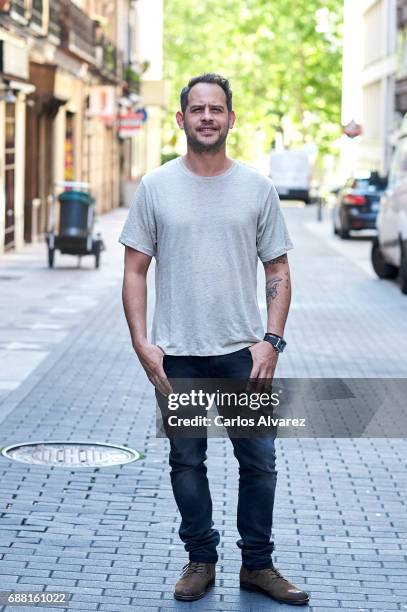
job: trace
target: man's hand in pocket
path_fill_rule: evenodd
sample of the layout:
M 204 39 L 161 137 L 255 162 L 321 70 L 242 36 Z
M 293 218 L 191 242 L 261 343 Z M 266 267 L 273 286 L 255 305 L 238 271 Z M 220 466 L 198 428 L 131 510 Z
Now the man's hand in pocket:
M 249 347 L 253 361 L 253 366 L 249 377 L 248 390 L 260 392 L 265 391 L 270 391 L 272 387 L 272 383 L 278 359 L 278 354 L 274 349 L 269 342 L 261 341 Z
M 164 353 L 159 347 L 153 344 L 146 342 L 136 351 L 141 364 L 145 371 L 149 380 L 157 389 L 160 393 L 166 396 L 173 392 L 171 385 L 164 371 L 163 364 Z

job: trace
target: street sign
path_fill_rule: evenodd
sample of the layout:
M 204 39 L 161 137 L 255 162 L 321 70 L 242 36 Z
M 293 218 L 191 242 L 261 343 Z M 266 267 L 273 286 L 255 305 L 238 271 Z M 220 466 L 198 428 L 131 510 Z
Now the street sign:
M 147 112 L 144 108 L 140 108 L 135 111 L 129 112 L 124 115 L 120 115 L 118 118 L 119 124 L 119 137 L 125 137 L 132 136 L 135 132 L 141 128 L 143 124 L 147 121 L 148 116 Z
M 358 124 L 352 119 L 347 125 L 343 126 L 343 133 L 349 137 L 350 138 L 354 138 L 362 134 L 362 125 Z

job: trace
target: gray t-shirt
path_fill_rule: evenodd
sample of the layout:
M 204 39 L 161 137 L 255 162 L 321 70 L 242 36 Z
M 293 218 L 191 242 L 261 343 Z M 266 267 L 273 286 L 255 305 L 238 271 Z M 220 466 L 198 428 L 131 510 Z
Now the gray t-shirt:
M 134 195 L 126 222 L 119 238 L 121 243 L 156 258 L 156 300 L 151 342 L 159 346 L 165 354 L 174 355 L 208 356 L 232 353 L 263 339 L 264 331 L 257 299 L 257 269 L 258 257 L 264 262 L 278 257 L 293 247 L 280 209 L 278 195 L 271 181 L 253 168 L 235 160 L 227 171 L 215 177 L 202 177 L 190 171 L 180 157 L 168 162 L 144 176 Z

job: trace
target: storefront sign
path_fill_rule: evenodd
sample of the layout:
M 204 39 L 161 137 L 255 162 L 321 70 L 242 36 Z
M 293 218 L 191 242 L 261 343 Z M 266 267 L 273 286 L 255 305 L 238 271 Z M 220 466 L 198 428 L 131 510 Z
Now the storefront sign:
M 350 138 L 354 138 L 362 134 L 362 127 L 359 123 L 358 125 L 354 120 L 352 120 L 345 126 L 343 126 L 343 133 L 349 137 Z
M 125 115 L 118 116 L 119 124 L 119 136 L 123 138 L 131 136 L 138 130 L 142 127 L 143 123 L 147 121 L 148 116 L 147 112 L 143 107 L 133 112 L 129 112 Z

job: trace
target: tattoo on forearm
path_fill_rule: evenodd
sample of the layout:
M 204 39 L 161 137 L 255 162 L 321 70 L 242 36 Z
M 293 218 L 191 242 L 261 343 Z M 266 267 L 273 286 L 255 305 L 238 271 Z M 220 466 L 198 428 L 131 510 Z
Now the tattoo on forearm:
M 279 268 L 275 269 L 273 273 L 273 267 L 279 264 L 288 264 L 287 254 L 283 254 L 278 257 L 263 263 L 265 269 L 266 277 L 266 300 L 267 306 L 278 297 L 278 292 L 280 284 L 283 283 L 282 285 L 287 292 L 290 288 L 290 273 L 288 267 L 288 265 L 285 272 Z M 267 275 L 271 273 L 272 273 L 268 278 Z
M 289 272 L 285 272 L 283 277 L 279 276 L 273 276 L 266 280 L 266 299 L 267 307 L 271 302 L 271 301 L 277 298 L 279 285 L 284 282 L 284 288 L 288 291 L 290 287 L 290 281 Z
M 266 281 L 266 301 L 267 305 L 269 305 L 271 301 L 272 300 L 273 300 L 277 297 L 278 293 L 278 287 L 279 283 L 283 281 L 283 278 L 278 276 L 274 276 L 272 277 Z
M 273 265 L 283 263 L 287 263 L 288 259 L 286 254 L 284 254 L 274 259 L 264 262 L 263 263 L 264 267 L 266 268 Z

